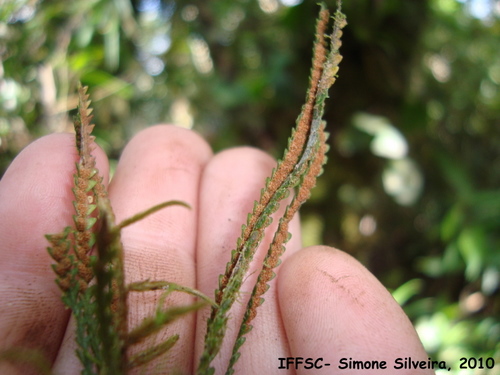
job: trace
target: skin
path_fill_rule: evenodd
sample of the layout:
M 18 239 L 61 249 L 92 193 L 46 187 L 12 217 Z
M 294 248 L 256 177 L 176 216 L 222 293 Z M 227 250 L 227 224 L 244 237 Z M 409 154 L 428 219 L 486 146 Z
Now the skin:
M 259 196 L 264 181 L 276 162 L 262 151 L 250 148 L 235 148 L 214 155 L 206 142 L 194 132 L 171 126 L 161 125 L 146 129 L 135 136 L 124 150 L 109 188 L 109 194 L 118 222 L 157 203 L 174 199 L 187 202 L 192 208 L 169 207 L 123 230 L 122 237 L 125 254 L 126 281 L 167 280 L 196 288 L 211 297 L 248 213 Z M 291 223 L 292 238 L 263 304 L 259 309 L 236 367 L 236 373 L 275 374 L 283 357 L 324 358 L 319 364 L 332 364 L 312 372 L 328 374 L 366 374 L 366 370 L 338 370 L 339 360 L 344 357 L 359 360 L 385 360 L 388 364 L 387 374 L 434 373 L 429 370 L 396 370 L 391 367 L 397 357 L 428 360 L 411 322 L 389 293 L 367 269 L 346 253 L 326 246 L 302 248 L 299 221 L 297 216 Z M 50 359 L 54 374 L 79 374 L 79 365 L 74 353 L 73 324 L 69 313 L 60 302 L 60 292 L 55 282 L 44 234 L 57 233 L 72 222 L 72 177 L 77 156 L 73 136 L 69 134 L 54 134 L 35 141 L 17 156 L 0 182 L 0 240 L 0 338 L 0 350 L 13 347 L 38 348 Z M 156 340 L 178 333 L 181 337 L 167 358 L 157 361 L 146 368 L 146 373 L 165 373 L 167 368 L 177 369 L 182 373 L 193 373 L 202 350 L 208 308 L 174 322 Z M 256 276 L 257 265 L 253 264 L 238 301 L 234 304 L 223 349 L 213 364 L 219 373 L 223 373 L 249 293 Z M 131 294 L 129 326 L 133 327 L 156 309 L 159 293 L 149 292 Z M 109 171 L 107 157 L 97 146 L 94 152 L 100 172 L 108 182 Z M 1 374 L 28 374 L 29 367 L 0 363 Z M 193 301 L 192 297 L 179 293 L 168 298 L 168 303 L 187 304 Z M 262 259 L 272 236 L 267 234 L 255 258 Z M 311 374 L 311 369 L 291 369 L 278 371 L 284 374 Z

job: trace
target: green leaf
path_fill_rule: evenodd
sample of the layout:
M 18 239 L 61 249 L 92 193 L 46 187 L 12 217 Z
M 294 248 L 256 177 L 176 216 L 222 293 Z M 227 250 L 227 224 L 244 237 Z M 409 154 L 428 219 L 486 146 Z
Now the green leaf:
M 478 279 L 482 270 L 485 266 L 484 259 L 486 252 L 486 236 L 483 228 L 479 227 L 466 227 L 460 234 L 458 238 L 458 247 L 462 256 L 463 256 L 466 266 L 465 275 L 470 282 Z
M 413 279 L 408 281 L 396 289 L 392 294 L 395 300 L 402 306 L 409 300 L 416 295 L 422 291 L 423 287 L 423 281 L 420 279 Z

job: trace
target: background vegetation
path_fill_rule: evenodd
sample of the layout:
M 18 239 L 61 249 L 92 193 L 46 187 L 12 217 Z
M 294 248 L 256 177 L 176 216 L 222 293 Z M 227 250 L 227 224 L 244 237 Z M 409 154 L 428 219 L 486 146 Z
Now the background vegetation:
M 330 137 L 329 163 L 302 215 L 306 244 L 323 243 L 343 249 L 361 260 L 394 294 L 414 322 L 430 356 L 458 367 L 460 357 L 494 357 L 499 364 L 492 370 L 461 370 L 458 374 L 500 373 L 500 87 L 500 2 L 492 0 L 345 0 L 344 8 L 349 24 L 345 30 L 339 81 L 333 88 L 326 115 Z M 286 0 L 113 0 L 0 0 L 0 172 L 4 171 L 15 155 L 31 141 L 45 134 L 71 130 L 71 112 L 76 106 L 76 81 L 89 85 L 96 116 L 98 142 L 115 160 L 126 142 L 140 129 L 161 122 L 171 122 L 200 131 L 217 150 L 234 145 L 253 145 L 279 156 L 305 97 L 311 54 L 314 23 L 318 9 L 315 1 Z M 326 1 L 332 10 L 336 1 Z

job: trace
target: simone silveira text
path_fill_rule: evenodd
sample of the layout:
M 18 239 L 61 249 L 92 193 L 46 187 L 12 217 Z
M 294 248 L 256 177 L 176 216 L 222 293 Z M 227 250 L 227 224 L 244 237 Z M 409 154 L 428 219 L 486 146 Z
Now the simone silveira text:
M 445 361 L 436 361 L 429 358 L 426 360 L 421 360 L 410 357 L 406 357 L 402 358 L 396 358 L 391 364 L 384 360 L 368 360 L 364 361 L 351 358 L 341 358 L 339 362 L 338 369 L 386 369 L 390 368 L 399 369 L 444 369 L 449 370 L 449 369 Z
M 444 369 L 450 371 L 450 370 L 445 361 L 435 361 L 430 358 L 426 360 L 413 359 L 412 357 L 397 358 L 389 363 L 385 360 L 356 360 L 351 357 L 349 358 L 341 358 L 338 363 L 337 368 L 340 370 L 353 370 L 351 369 L 364 370 L 389 369 L 391 368 L 404 370 L 411 369 Z M 307 370 L 320 369 L 331 366 L 331 364 L 323 358 L 287 357 L 279 358 L 279 365 L 278 369 L 297 369 L 302 368 Z

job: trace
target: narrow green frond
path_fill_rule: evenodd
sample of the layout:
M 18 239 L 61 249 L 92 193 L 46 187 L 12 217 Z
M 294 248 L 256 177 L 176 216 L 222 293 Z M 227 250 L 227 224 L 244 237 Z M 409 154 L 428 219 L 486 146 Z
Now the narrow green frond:
M 181 201 L 173 200 L 174 201 L 169 201 L 161 203 L 152 207 L 129 218 L 124 220 L 117 225 L 117 229 L 121 229 L 127 226 L 139 221 L 152 214 L 166 207 L 175 205 L 179 205 L 185 207 L 189 209 L 192 208 L 186 203 Z
M 176 335 L 173 335 L 166 340 L 160 344 L 145 350 L 130 357 L 128 367 L 130 369 L 146 364 L 169 351 L 177 342 L 180 336 Z
M 194 296 L 199 298 L 212 306 L 216 306 L 216 303 L 210 298 L 199 291 L 198 290 L 183 286 L 172 282 L 164 281 L 153 281 L 145 280 L 147 281 L 136 282 L 128 284 L 127 287 L 128 291 L 133 292 L 142 292 L 147 291 L 160 290 L 177 291 L 186 293 Z
M 188 313 L 194 312 L 207 304 L 203 302 L 196 302 L 186 306 L 176 306 L 165 309 L 161 308 L 157 309 L 156 314 L 146 318 L 135 328 L 131 330 L 127 337 L 126 345 L 129 346 L 136 344 L 165 327 L 168 324 Z

